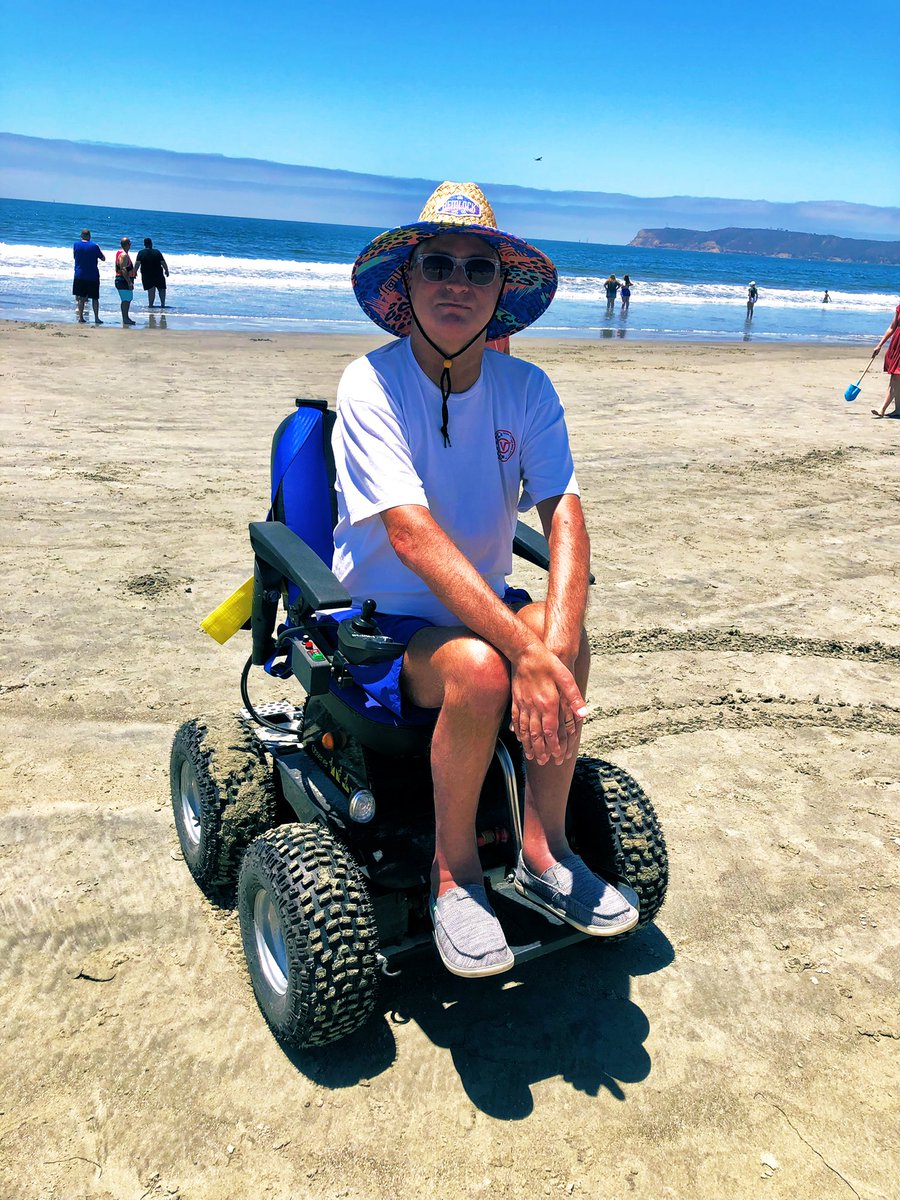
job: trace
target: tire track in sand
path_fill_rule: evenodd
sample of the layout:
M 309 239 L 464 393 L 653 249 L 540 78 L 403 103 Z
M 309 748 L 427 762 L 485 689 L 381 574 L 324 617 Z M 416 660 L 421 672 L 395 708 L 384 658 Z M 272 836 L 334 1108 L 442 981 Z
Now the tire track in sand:
M 592 652 L 600 655 L 667 652 L 672 651 L 765 653 L 852 660 L 871 663 L 900 662 L 900 646 L 893 646 L 880 642 L 856 643 L 834 639 L 802 638 L 779 634 L 754 634 L 737 628 L 701 630 L 679 630 L 658 627 L 642 630 L 625 629 L 601 635 L 591 634 L 589 638 Z
M 655 704 L 593 709 L 585 723 L 589 740 L 607 751 L 652 743 L 663 737 L 715 729 L 748 730 L 761 727 L 780 728 L 816 727 L 849 732 L 870 732 L 900 736 L 900 708 L 885 704 L 853 705 L 841 702 L 810 702 L 758 694 L 728 693 L 708 700 L 668 706 Z

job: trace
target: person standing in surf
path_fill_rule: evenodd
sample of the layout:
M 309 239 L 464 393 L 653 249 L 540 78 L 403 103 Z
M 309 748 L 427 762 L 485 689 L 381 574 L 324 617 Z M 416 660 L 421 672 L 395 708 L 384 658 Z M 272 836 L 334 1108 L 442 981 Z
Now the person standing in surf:
M 159 292 L 160 308 L 165 309 L 166 303 L 167 279 L 169 275 L 169 270 L 165 259 L 160 251 L 153 247 L 152 239 L 147 236 L 144 240 L 144 248 L 136 255 L 135 269 L 140 272 L 143 289 L 147 292 L 148 307 L 152 309 L 155 305 L 156 292 Z
M 632 284 L 631 283 L 630 276 L 626 273 L 621 284 L 620 290 L 621 308 L 621 312 L 624 316 L 629 310 Z
M 755 282 L 751 281 L 748 287 L 747 304 L 747 320 L 752 319 L 755 306 L 758 299 L 758 291 Z
M 105 260 L 105 256 L 97 244 L 92 241 L 90 229 L 81 230 L 81 240 L 73 244 L 74 274 L 72 293 L 76 298 L 77 319 L 79 323 L 85 323 L 84 310 L 86 300 L 91 299 L 95 324 L 103 324 L 99 316 L 99 290 L 100 280 L 98 263 Z
M 123 327 L 133 326 L 137 323 L 130 318 L 129 311 L 134 294 L 133 290 L 135 274 L 135 268 L 129 253 L 131 242 L 129 238 L 123 237 L 120 242 L 121 248 L 116 254 L 115 267 L 115 286 L 119 297 Z

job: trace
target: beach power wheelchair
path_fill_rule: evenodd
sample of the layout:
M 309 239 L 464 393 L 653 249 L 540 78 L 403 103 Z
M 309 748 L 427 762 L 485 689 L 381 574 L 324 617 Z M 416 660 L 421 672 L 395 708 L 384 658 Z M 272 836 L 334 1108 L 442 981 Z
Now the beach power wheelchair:
M 416 708 L 403 720 L 366 695 L 349 670 L 395 657 L 402 649 L 379 632 L 374 601 L 356 607 L 330 569 L 336 508 L 331 437 L 335 416 L 324 401 L 298 400 L 296 411 L 282 422 L 273 438 L 271 519 L 249 525 L 255 561 L 250 628 L 253 648 L 240 680 L 244 708 L 237 716 L 196 718 L 182 725 L 174 739 L 169 767 L 174 815 L 183 856 L 197 884 L 214 895 L 235 888 L 243 946 L 257 1003 L 275 1035 L 288 1046 L 320 1046 L 348 1036 L 375 1010 L 380 974 L 390 975 L 432 943 L 428 906 L 435 828 L 429 748 L 436 712 Z M 641 927 L 654 919 L 665 898 L 668 870 L 665 841 L 651 802 L 631 776 L 610 763 L 582 756 L 577 763 L 567 811 L 568 841 L 594 871 L 612 882 L 626 882 L 638 895 Z M 522 839 L 524 756 L 514 735 L 502 726 L 479 803 L 476 832 L 489 896 L 519 963 L 586 937 L 517 894 L 511 881 Z M 297 680 L 307 695 L 304 701 L 253 706 L 246 681 L 254 664 L 276 677 Z M 550 558 L 545 538 L 519 522 L 515 554 L 547 570 Z

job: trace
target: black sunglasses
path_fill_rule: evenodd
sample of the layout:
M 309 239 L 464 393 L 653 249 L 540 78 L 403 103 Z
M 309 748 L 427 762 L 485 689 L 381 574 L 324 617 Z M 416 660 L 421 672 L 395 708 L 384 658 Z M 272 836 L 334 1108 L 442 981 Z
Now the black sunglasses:
M 449 280 L 453 275 L 457 266 L 462 268 L 468 282 L 475 286 L 488 286 L 494 282 L 500 269 L 498 262 L 483 256 L 475 256 L 464 258 L 458 258 L 446 253 L 432 252 L 423 254 L 412 265 L 419 268 L 424 279 L 430 282 L 441 282 Z

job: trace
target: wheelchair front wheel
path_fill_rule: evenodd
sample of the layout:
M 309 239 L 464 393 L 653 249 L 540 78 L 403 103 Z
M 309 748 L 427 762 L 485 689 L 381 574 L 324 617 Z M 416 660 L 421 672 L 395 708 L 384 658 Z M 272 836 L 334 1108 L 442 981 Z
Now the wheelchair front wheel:
M 374 915 L 362 874 L 345 848 L 322 825 L 294 823 L 277 827 L 255 840 L 244 856 L 238 882 L 238 907 L 242 940 L 250 978 L 260 1010 L 276 1037 L 285 1044 L 305 1048 L 327 1045 L 356 1031 L 373 1013 L 378 992 L 378 941 Z

